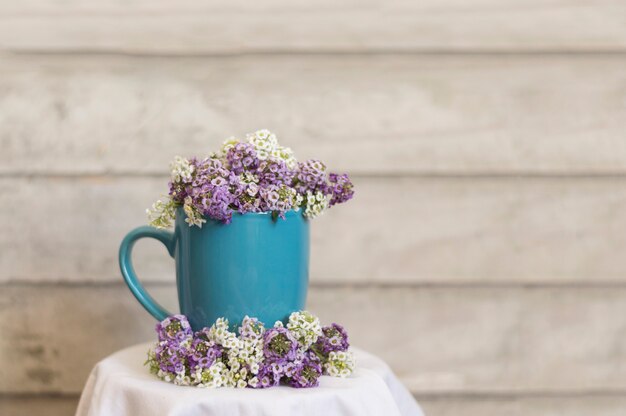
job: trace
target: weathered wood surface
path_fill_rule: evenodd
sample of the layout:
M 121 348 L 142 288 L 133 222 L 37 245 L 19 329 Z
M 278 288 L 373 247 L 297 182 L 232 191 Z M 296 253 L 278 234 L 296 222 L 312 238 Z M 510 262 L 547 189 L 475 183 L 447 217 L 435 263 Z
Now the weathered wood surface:
M 497 415 L 516 416 L 527 416 L 531 415 L 552 416 L 623 416 L 626 408 L 626 399 L 619 395 L 600 395 L 587 396 L 525 397 L 468 398 L 442 397 L 437 399 L 427 398 L 423 399 L 417 396 L 426 416 L 493 416 Z
M 4 396 L 0 397 L 0 414 L 4 416 L 38 416 L 42 415 L 49 416 L 74 416 L 78 404 L 79 396 L 75 395 L 56 397 L 41 395 L 19 395 L 15 396 Z
M 46 2 L 40 0 L 25 2 L 3 2 L 0 6 L 0 48 L 11 51 L 47 51 L 197 54 L 254 52 L 331 51 L 367 52 L 372 51 L 492 51 L 601 50 L 626 48 L 626 6 L 619 0 L 604 0 L 586 4 L 571 0 L 552 1 L 486 0 L 472 3 L 471 7 L 459 0 L 441 1 L 432 0 L 416 2 L 375 0 L 364 2 L 346 1 L 315 3 L 301 1 L 286 3 L 274 1 L 252 5 L 248 2 L 216 2 L 186 1 L 182 4 L 165 2 L 65 1 Z
M 626 352 L 623 336 L 626 325 L 626 288 L 551 289 L 547 288 L 375 288 L 311 288 L 308 308 L 319 315 L 324 322 L 343 322 L 349 329 L 353 344 L 376 353 L 386 360 L 411 391 L 417 394 L 520 394 L 540 391 L 544 394 L 574 394 L 587 391 L 626 392 L 626 368 L 622 365 Z M 154 338 L 152 319 L 140 307 L 126 288 L 119 285 L 94 286 L 6 285 L 0 294 L 0 364 L 3 370 L 0 380 L 0 393 L 76 393 L 80 391 L 89 371 L 96 361 L 122 347 Z M 175 291 L 172 285 L 151 286 L 149 290 L 171 308 L 175 302 Z
M 108 57 L 7 57 L 0 60 L 0 173 L 7 175 L 26 174 L 136 173 L 165 174 L 173 155 L 201 155 L 215 149 L 228 134 L 238 135 L 264 127 L 275 130 L 282 142 L 294 148 L 300 158 L 320 157 L 331 167 L 357 174 L 475 174 L 624 174 L 626 170 L 626 141 L 624 137 L 624 118 L 626 114 L 626 56 L 597 55 L 585 57 L 549 56 L 298 56 L 173 59 Z
M 493 284 L 526 283 L 551 284 L 624 282 L 626 270 L 623 253 L 626 242 L 626 186 L 624 178 L 538 178 L 473 178 L 355 178 L 357 196 L 348 205 L 335 207 L 312 224 L 312 282 L 333 284 L 372 282 L 389 285 L 400 283 L 484 283 Z M 119 243 L 128 231 L 147 222 L 144 210 L 166 190 L 166 179 L 158 177 L 82 178 L 0 178 L 0 194 L 9 196 L 0 205 L 0 281 L 87 281 L 108 282 L 121 280 L 116 260 Z M 173 281 L 173 262 L 158 242 L 149 240 L 136 245 L 138 274 L 145 281 Z
M 311 309 L 327 320 L 345 322 L 355 344 L 382 355 L 417 395 L 428 416 L 507 414 L 615 416 L 624 414 L 626 270 L 621 248 L 626 246 L 626 143 L 624 139 L 626 106 L 626 3 L 616 0 L 594 2 L 518 0 L 443 1 L 323 0 L 319 2 L 176 1 L 27 0 L 0 4 L 0 316 L 0 415 L 71 415 L 88 372 L 97 360 L 121 347 L 153 338 L 152 321 L 121 284 L 116 259 L 117 245 L 126 231 L 145 222 L 143 211 L 164 189 L 167 162 L 176 154 L 200 154 L 216 147 L 225 136 L 269 127 L 302 158 L 317 157 L 356 175 L 357 199 L 317 220 L 313 229 Z M 173 265 L 158 242 L 137 245 L 137 270 L 159 299 L 174 307 L 173 281 Z M 68 393 L 66 397 L 33 396 L 42 393 Z

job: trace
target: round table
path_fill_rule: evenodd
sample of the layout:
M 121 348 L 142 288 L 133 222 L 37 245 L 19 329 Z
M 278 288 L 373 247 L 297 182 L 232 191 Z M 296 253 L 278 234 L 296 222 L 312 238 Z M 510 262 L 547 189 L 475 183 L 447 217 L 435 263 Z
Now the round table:
M 324 416 L 345 415 L 364 416 L 368 415 L 383 416 L 424 416 L 415 400 L 382 360 L 364 351 L 353 348 L 357 362 L 356 370 L 350 377 L 344 379 L 325 376 L 320 377 L 320 386 L 316 388 L 298 389 L 283 386 L 266 389 L 205 388 L 176 386 L 159 380 L 143 366 L 150 343 L 146 343 L 124 349 L 104 359 L 93 368 L 84 388 L 77 410 L 77 416 L 155 416 L 159 415 L 182 416 L 269 416 L 296 415 Z

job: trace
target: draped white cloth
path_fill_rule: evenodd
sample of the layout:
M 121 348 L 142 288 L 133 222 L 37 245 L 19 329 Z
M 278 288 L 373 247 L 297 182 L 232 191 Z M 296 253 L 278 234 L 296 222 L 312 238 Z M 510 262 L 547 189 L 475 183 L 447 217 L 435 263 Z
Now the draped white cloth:
M 178 416 L 295 416 L 301 415 L 314 416 L 352 415 L 357 416 L 424 416 L 415 400 L 382 360 L 366 352 L 353 348 L 358 363 L 355 372 L 347 379 L 322 376 L 318 388 L 298 389 L 283 386 L 260 390 L 248 389 L 219 388 L 215 389 L 177 386 L 159 380 L 143 366 L 150 344 L 141 344 L 120 351 L 99 362 L 92 371 L 87 381 L 80 400 L 76 416 L 155 416 L 159 415 Z

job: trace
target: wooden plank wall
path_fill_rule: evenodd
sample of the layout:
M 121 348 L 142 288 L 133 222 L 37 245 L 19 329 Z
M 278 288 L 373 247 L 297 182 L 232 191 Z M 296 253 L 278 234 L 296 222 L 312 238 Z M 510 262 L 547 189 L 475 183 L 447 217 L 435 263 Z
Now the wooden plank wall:
M 303 158 L 318 157 L 354 176 L 358 195 L 349 205 L 338 207 L 314 223 L 309 308 L 326 319 L 346 323 L 356 344 L 386 359 L 431 415 L 622 415 L 626 407 L 626 256 L 626 18 L 626 3 L 614 0 L 583 3 L 572 0 L 387 1 L 251 2 L 241 1 L 65 1 L 31 0 L 22 2 L 0 1 L 0 335 L 0 414 L 70 415 L 92 364 L 118 348 L 153 338 L 152 321 L 123 287 L 116 263 L 117 244 L 128 230 L 145 222 L 144 209 L 165 190 L 167 162 L 175 155 L 204 154 L 224 138 L 264 127 L 272 129 Z M 159 244 L 147 242 L 137 247 L 137 270 L 157 297 L 174 309 L 173 266 Z

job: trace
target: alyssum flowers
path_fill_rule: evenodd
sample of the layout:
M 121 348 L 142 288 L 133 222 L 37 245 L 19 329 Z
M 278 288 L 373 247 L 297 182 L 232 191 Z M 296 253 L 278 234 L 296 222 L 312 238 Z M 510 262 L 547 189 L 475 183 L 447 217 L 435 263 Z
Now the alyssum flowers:
M 291 313 L 286 327 L 279 321 L 270 329 L 254 318 L 245 317 L 237 333 L 229 330 L 228 321 L 220 318 L 209 328 L 205 328 L 194 333 L 184 315 L 172 315 L 156 325 L 158 342 L 148 353 L 147 363 L 152 373 L 165 381 L 180 385 L 207 387 L 265 388 L 284 384 L 298 388 L 318 386 L 321 374 L 339 377 L 348 377 L 356 366 L 353 354 L 349 351 L 348 334 L 338 323 L 323 328 L 318 318 L 306 311 Z
M 227 224 L 231 221 L 232 213 L 267 212 L 283 217 L 286 211 L 303 209 L 303 216 L 314 218 L 333 205 L 347 201 L 353 197 L 353 186 L 347 174 L 329 173 L 323 163 L 317 160 L 297 161 L 291 150 L 278 144 L 276 136 L 266 129 L 247 135 L 246 140 L 228 139 L 219 151 L 204 159 L 177 157 L 171 165 L 171 179 L 168 199 L 164 201 L 158 200 L 147 212 L 152 226 L 163 228 L 170 226 L 176 214 L 176 208 L 183 206 L 187 224 L 201 227 L 207 218 L 220 221 Z

